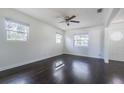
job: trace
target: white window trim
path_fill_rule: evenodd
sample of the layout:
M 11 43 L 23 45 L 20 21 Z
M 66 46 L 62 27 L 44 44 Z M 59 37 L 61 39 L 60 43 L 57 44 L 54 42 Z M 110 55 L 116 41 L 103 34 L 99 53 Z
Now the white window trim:
M 60 33 L 56 32 L 56 34 L 58 34 L 62 36 L 61 38 L 61 42 L 59 43 L 56 42 L 56 44 L 61 44 L 62 43 L 63 35 Z
M 83 47 L 88 47 L 89 45 L 89 33 L 87 32 L 85 33 L 81 33 L 73 34 L 73 47 L 80 47 L 78 48 Z M 75 45 L 75 41 L 74 36 L 77 35 L 88 35 L 88 46 L 77 46 Z
M 9 42 L 25 42 L 29 40 L 29 36 L 30 28 L 30 24 L 24 23 L 26 22 L 17 21 L 11 18 L 5 17 L 4 19 L 4 30 L 6 33 L 6 41 Z M 6 22 L 5 21 L 8 20 L 9 20 L 13 22 L 27 26 L 29 26 L 29 31 L 27 33 L 27 40 L 7 40 L 7 33 L 6 26 Z

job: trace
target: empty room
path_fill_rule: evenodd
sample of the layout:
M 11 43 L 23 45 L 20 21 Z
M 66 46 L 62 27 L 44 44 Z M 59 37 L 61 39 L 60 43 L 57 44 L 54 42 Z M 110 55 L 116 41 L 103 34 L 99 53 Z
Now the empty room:
M 124 8 L 0 8 L 0 84 L 124 84 Z

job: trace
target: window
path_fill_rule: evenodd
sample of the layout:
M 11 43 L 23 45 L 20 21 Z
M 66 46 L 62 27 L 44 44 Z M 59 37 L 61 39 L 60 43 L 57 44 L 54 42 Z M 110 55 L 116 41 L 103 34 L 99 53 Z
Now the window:
M 57 33 L 56 34 L 56 43 L 61 43 L 62 41 L 62 35 Z
M 88 42 L 89 38 L 88 40 L 88 34 L 82 34 L 80 35 L 74 35 L 74 45 L 77 46 L 88 46 Z
M 7 33 L 7 40 L 16 40 L 23 41 L 27 41 L 29 30 L 29 25 L 17 22 L 7 18 L 5 20 L 5 29 Z

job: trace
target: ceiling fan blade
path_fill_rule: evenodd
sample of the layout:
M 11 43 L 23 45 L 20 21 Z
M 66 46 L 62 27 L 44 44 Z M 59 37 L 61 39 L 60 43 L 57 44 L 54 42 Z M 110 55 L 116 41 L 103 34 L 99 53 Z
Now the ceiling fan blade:
M 58 23 L 63 23 L 67 21 L 62 21 Z
M 74 14 L 73 16 L 72 16 L 65 20 L 67 20 L 68 21 L 76 17 Z
M 80 21 L 79 21 L 72 20 L 69 22 L 80 23 Z

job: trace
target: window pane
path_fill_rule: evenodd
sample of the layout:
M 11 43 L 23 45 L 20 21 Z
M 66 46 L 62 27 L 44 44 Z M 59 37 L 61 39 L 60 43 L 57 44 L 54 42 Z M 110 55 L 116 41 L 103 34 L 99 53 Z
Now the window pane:
M 58 39 L 57 38 L 56 43 L 61 43 L 61 41 L 62 40 Z
M 74 45 L 77 46 L 88 46 L 88 35 L 86 34 L 82 35 L 75 35 L 74 38 Z
M 56 43 L 61 43 L 62 39 L 62 35 L 60 34 L 56 34 Z
M 80 36 L 79 35 L 75 35 L 74 38 L 74 40 L 80 40 Z
M 77 46 L 78 44 L 77 43 L 79 42 L 75 41 L 74 44 L 75 45 Z
M 17 35 L 17 32 L 7 31 L 7 40 L 15 40 Z
M 29 30 L 29 26 L 27 25 L 22 24 L 11 20 L 6 19 L 5 22 L 5 28 L 7 32 L 7 40 L 15 40 L 26 41 L 28 37 Z

